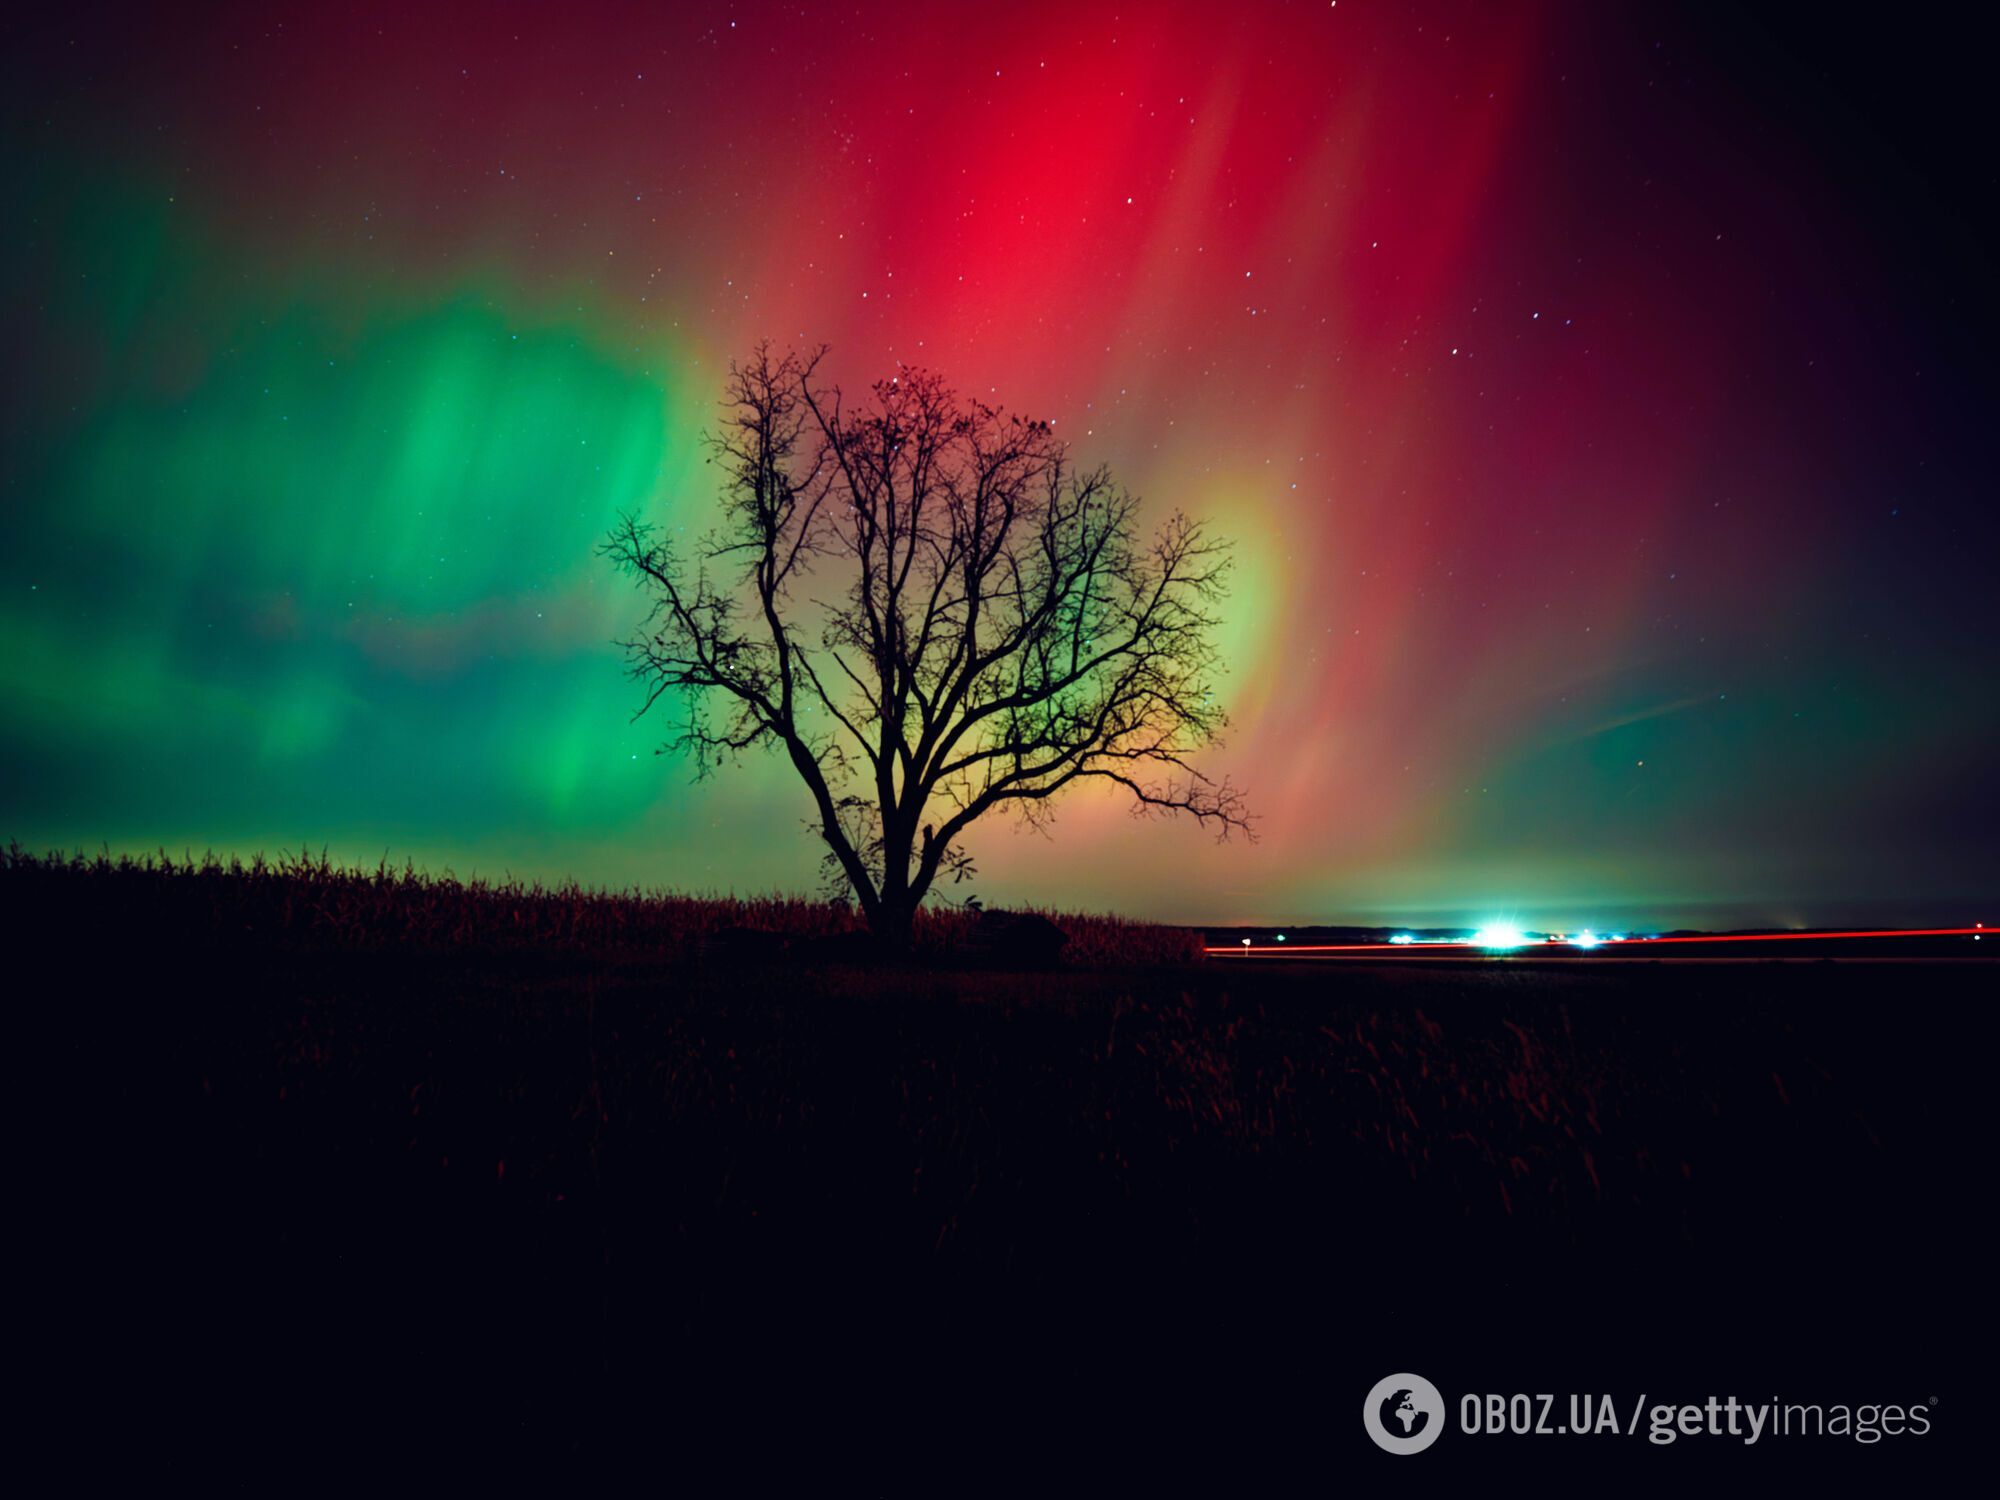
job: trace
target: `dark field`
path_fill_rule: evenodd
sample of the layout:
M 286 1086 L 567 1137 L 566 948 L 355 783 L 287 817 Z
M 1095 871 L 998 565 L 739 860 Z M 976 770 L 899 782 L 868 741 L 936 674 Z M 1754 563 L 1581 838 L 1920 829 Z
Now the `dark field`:
M 781 1470 L 846 1476 L 845 1489 L 957 1492 L 1023 1466 L 1095 1489 L 1153 1478 L 1251 1487 L 1388 1462 L 1363 1440 L 1354 1410 L 1376 1377 L 1405 1368 L 1463 1390 L 1902 1403 L 1941 1401 L 1930 1438 L 1759 1451 L 1764 1473 L 1829 1462 L 1903 1476 L 1983 1430 L 1985 1266 L 1987 965 L 1239 966 L 1185 961 L 1186 933 L 1077 922 L 1072 962 L 1044 973 L 968 967 L 944 918 L 909 965 L 722 959 L 705 937 L 732 923 L 824 934 L 842 919 L 808 904 L 626 903 L 340 876 L 311 866 L 252 875 L 48 865 L 14 856 L 0 885 L 17 970 L 48 976 L 14 998 L 49 1019 L 30 1131 L 30 1236 L 48 1264 L 35 1294 L 61 1327 L 50 1378 L 75 1393 L 83 1461 L 274 1477 L 336 1466 L 604 1464 L 612 1452 L 656 1464 L 661 1483 L 719 1468 L 754 1486 Z M 1426 1463 L 1578 1463 L 1684 1472 L 1702 1453 L 1609 1436 L 1485 1444 L 1450 1433 Z

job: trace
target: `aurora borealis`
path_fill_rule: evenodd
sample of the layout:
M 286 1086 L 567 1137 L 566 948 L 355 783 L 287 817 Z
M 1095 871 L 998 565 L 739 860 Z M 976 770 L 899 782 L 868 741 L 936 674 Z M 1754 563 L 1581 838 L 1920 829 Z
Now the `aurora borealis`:
M 1223 770 L 1249 789 L 1261 839 L 1218 846 L 1194 827 L 1133 822 L 1111 798 L 1066 803 L 1051 842 L 991 826 L 972 841 L 981 896 L 1185 920 L 1722 924 L 1989 919 L 2000 887 L 1986 506 L 1994 264 L 1972 221 L 1992 186 L 1952 38 L 1819 18 L 1807 39 L 1776 9 L 1342 2 L 1331 6 L 370 6 L 66 9 L 10 43 L 6 132 L 8 333 L 0 562 L 0 834 L 31 846 L 317 850 L 475 872 L 712 890 L 806 889 L 818 862 L 788 770 L 763 760 L 703 783 L 662 758 L 614 647 L 643 605 L 593 551 L 621 509 L 698 533 L 713 495 L 701 448 L 728 361 L 759 340 L 832 345 L 839 378 L 857 385 L 911 364 L 1040 417 L 1156 506 L 1207 515 L 1239 548 Z

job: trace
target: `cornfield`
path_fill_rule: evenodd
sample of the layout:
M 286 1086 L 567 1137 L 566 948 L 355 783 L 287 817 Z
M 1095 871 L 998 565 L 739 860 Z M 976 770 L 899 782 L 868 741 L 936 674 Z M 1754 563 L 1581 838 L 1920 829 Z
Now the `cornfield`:
M 17 899 L 55 899 L 149 912 L 183 936 L 205 931 L 218 940 L 302 943 L 359 951 L 401 948 L 525 949 L 564 955 L 632 956 L 673 961 L 697 958 L 718 934 L 746 931 L 796 941 L 864 931 L 859 911 L 851 906 L 784 895 L 704 896 L 640 889 L 607 892 L 571 882 L 550 886 L 534 882 L 467 880 L 383 861 L 373 869 L 347 866 L 309 852 L 247 859 L 200 856 L 31 853 L 12 843 L 0 858 L 0 870 Z M 1068 934 L 1063 960 L 1074 967 L 1200 962 L 1202 939 L 1195 931 L 1102 915 L 1032 909 Z M 917 918 L 914 944 L 919 955 L 948 955 L 964 943 L 979 915 L 957 908 L 925 908 Z

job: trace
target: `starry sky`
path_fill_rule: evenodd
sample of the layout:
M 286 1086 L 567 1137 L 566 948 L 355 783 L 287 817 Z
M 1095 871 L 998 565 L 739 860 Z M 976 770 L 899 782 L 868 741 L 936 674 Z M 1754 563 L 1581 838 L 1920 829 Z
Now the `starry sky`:
M 658 745 L 615 648 L 642 602 L 592 551 L 621 509 L 696 534 L 716 498 L 701 448 L 728 361 L 759 341 L 832 346 L 835 375 L 853 384 L 928 365 L 968 392 L 1044 418 L 1148 501 L 1208 517 L 1238 548 L 1225 646 L 1232 735 L 1209 763 L 1248 787 L 1262 837 L 1228 844 L 1079 795 L 1046 837 L 995 825 L 973 840 L 981 896 L 1193 921 L 1725 925 L 1991 919 L 2000 884 L 1991 549 L 1994 174 L 1973 54 L 1943 9 L 1487 3 L 572 4 L 60 7 L 10 37 L 5 67 L 5 400 L 0 426 L 0 834 L 33 846 L 328 851 L 476 873 L 741 892 L 812 887 L 819 861 L 789 769 L 766 759 L 700 784 Z

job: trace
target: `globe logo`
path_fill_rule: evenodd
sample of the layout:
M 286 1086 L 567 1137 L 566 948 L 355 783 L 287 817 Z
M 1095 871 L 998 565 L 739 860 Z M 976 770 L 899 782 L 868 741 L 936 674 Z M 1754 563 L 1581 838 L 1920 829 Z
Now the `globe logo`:
M 1406 1372 L 1387 1376 L 1375 1384 L 1363 1404 L 1363 1425 L 1376 1445 L 1389 1453 L 1406 1454 L 1421 1452 L 1435 1442 L 1445 1426 L 1444 1401 L 1437 1387 L 1423 1377 Z
M 1423 1431 L 1429 1420 L 1429 1413 L 1418 1409 L 1409 1389 L 1402 1389 L 1392 1393 L 1381 1402 L 1382 1423 L 1386 1428 L 1392 1419 L 1401 1423 L 1402 1431 L 1396 1435 L 1404 1437 L 1415 1437 Z

